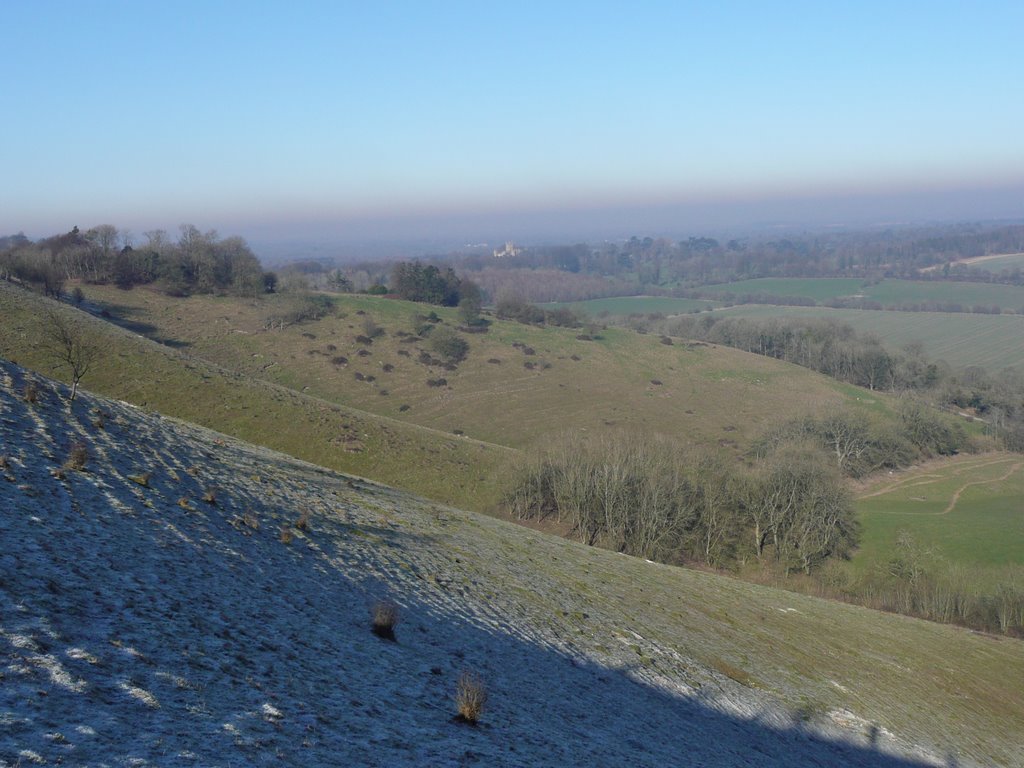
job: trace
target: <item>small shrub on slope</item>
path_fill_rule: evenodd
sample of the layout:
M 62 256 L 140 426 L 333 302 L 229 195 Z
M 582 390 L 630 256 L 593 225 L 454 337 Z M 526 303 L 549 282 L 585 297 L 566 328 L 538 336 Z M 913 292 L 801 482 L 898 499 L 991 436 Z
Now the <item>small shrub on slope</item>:
M 455 719 L 460 722 L 472 725 L 476 725 L 481 717 L 488 698 L 486 688 L 480 676 L 473 672 L 465 671 L 460 676 L 457 682 L 455 699 L 458 713 Z
M 379 601 L 374 604 L 372 611 L 372 632 L 380 638 L 396 642 L 395 629 L 400 620 L 399 608 L 395 603 L 387 601 Z
M 85 469 L 89 456 L 87 447 L 81 443 L 75 443 L 71 448 L 67 459 L 65 463 L 65 468 L 77 471 L 82 471 Z

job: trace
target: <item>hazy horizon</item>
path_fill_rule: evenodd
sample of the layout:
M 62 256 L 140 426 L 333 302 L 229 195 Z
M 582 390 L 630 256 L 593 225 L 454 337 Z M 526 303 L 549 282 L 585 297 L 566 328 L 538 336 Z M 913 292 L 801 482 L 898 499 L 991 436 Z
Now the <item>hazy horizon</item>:
M 302 242 L 343 249 L 445 249 L 478 242 L 602 239 L 780 228 L 849 227 L 1024 218 L 1024 145 L 1017 130 L 1024 113 L 1012 57 L 1024 8 L 1009 1 L 987 5 L 984 15 L 957 4 L 936 4 L 924 15 L 912 4 L 868 2 L 849 9 L 802 2 L 773 7 L 735 1 L 712 8 L 653 2 L 634 9 L 582 3 L 494 8 L 471 4 L 362 6 L 272 3 L 252 13 L 190 1 L 161 8 L 127 2 L 11 4 L 1 10 L 11 76 L 0 87 L 9 118 L 0 124 L 0 235 L 23 231 L 33 238 L 107 222 L 140 233 L 157 227 L 173 232 L 182 221 L 247 238 L 258 253 Z

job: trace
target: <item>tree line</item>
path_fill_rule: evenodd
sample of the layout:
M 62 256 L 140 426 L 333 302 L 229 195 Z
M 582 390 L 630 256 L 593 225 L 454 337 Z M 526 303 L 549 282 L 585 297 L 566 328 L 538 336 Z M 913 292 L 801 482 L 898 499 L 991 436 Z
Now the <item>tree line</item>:
M 814 589 L 821 596 L 841 599 L 879 609 L 945 623 L 953 623 L 990 632 L 997 632 L 1024 637 L 1024 566 L 1007 565 L 994 572 L 973 565 L 949 562 L 937 548 L 923 545 L 906 530 L 897 533 L 894 554 L 888 561 L 865 573 L 856 574 L 838 564 L 832 564 L 815 574 Z
M 913 460 L 969 448 L 963 434 L 942 417 L 911 398 L 901 402 L 896 423 L 887 424 L 847 411 L 793 420 L 766 431 L 743 461 L 681 446 L 670 438 L 622 432 L 585 439 L 576 434 L 563 436 L 524 461 L 512 472 L 503 497 L 504 510 L 516 519 L 553 524 L 584 543 L 669 564 L 701 565 L 772 580 L 776 585 L 933 620 L 1018 635 L 1024 633 L 1024 568 L 1009 566 L 993 580 L 972 567 L 947 562 L 935 549 L 920 546 L 909 533 L 899 532 L 893 557 L 864 573 L 852 570 L 845 562 L 858 544 L 860 531 L 845 477 L 857 477 L 879 468 L 903 466 Z
M 850 325 L 828 318 L 780 318 L 754 319 L 716 316 L 707 313 L 699 315 L 690 315 L 639 325 L 670 335 L 702 340 L 731 347 L 807 367 L 836 379 L 874 390 L 897 391 L 929 389 L 940 377 L 939 365 L 926 359 L 922 345 L 909 345 L 898 351 L 890 351 L 877 336 L 857 333 Z
M 556 522 L 584 543 L 667 563 L 701 563 L 720 568 L 734 567 L 749 560 L 770 561 L 785 572 L 798 570 L 808 574 L 828 558 L 846 556 L 857 542 L 857 527 L 851 500 L 838 468 L 811 444 L 790 443 L 741 467 L 705 452 L 690 452 L 667 439 L 624 433 L 585 440 L 577 436 L 564 437 L 520 467 L 503 498 L 506 510 L 519 520 Z
M 886 230 L 795 234 L 782 237 L 752 237 L 721 240 L 710 236 L 693 236 L 681 239 L 633 237 L 625 241 L 525 247 L 515 255 L 498 259 L 478 253 L 450 254 L 448 260 L 460 274 L 472 275 L 493 297 L 511 286 L 531 302 L 575 301 L 614 295 L 638 294 L 688 296 L 702 286 L 766 277 L 854 277 L 871 280 L 887 277 L 935 280 L 966 279 L 1024 285 L 1024 272 L 1010 268 L 999 273 L 984 272 L 952 264 L 959 260 L 976 256 L 1024 251 L 1024 226 L 958 225 Z M 954 311 L 991 312 L 991 307 L 960 307 Z M 767 303 L 781 303 L 777 296 Z M 933 308 L 922 304 L 915 309 Z M 798 298 L 794 303 L 808 303 Z
M 615 242 L 562 244 L 522 247 L 515 254 L 498 258 L 477 251 L 444 253 L 428 257 L 443 278 L 450 269 L 455 279 L 471 279 L 492 302 L 505 293 L 516 293 L 531 302 L 578 301 L 595 298 L 643 294 L 688 297 L 703 286 L 766 277 L 856 277 L 866 281 L 888 277 L 932 280 L 965 279 L 1024 285 L 1023 271 L 1011 269 L 998 273 L 982 272 L 952 263 L 973 256 L 1024 251 L 1024 226 L 957 225 L 885 230 L 794 234 L 783 237 L 753 237 L 721 239 L 705 235 L 678 239 L 642 237 Z M 340 265 L 330 261 L 302 262 L 301 270 L 323 289 L 369 291 L 396 287 L 395 267 L 403 262 L 365 262 Z M 900 305 L 900 309 L 968 312 L 1021 311 L 1024 307 L 967 306 L 953 302 L 919 302 Z M 803 297 L 739 295 L 732 299 L 743 302 L 807 304 L 815 303 Z M 439 283 L 430 293 L 443 298 L 445 287 Z M 281 266 L 282 272 L 299 269 L 298 264 Z M 866 301 L 858 307 L 881 308 Z M 842 305 L 843 299 L 829 304 Z
M 696 286 L 762 277 L 888 276 L 895 277 L 918 277 L 920 270 L 976 256 L 1024 251 L 1024 225 L 954 225 L 919 228 L 800 234 L 777 237 L 750 237 L 723 241 L 706 235 L 681 239 L 634 237 L 622 242 L 542 246 L 521 249 L 517 256 L 494 259 L 476 253 L 458 258 L 456 267 L 471 272 L 487 269 L 525 270 L 550 269 L 577 274 L 622 277 L 645 286 Z M 950 277 L 949 271 L 926 272 L 930 280 Z M 1019 279 L 1019 271 L 1010 279 Z
M 889 349 L 875 335 L 858 333 L 847 324 L 829 318 L 720 318 L 708 313 L 667 318 L 658 315 L 636 316 L 623 320 L 625 324 L 638 330 L 706 341 L 736 348 L 803 366 L 840 380 L 875 391 L 895 393 L 913 392 L 942 408 L 964 411 L 985 422 L 987 431 L 1000 439 L 1009 450 L 1024 451 L 1024 373 L 1011 369 L 990 372 L 977 366 L 956 372 L 944 362 L 929 360 L 921 343 L 909 343 L 898 350 Z
M 123 288 L 152 284 L 170 295 L 221 292 L 252 297 L 275 289 L 276 275 L 266 272 L 243 238 L 235 236 L 222 238 L 213 230 L 203 232 L 191 224 L 182 224 L 177 239 L 172 239 L 164 229 L 144 232 L 145 241 L 138 244 L 131 231 L 118 229 L 112 225 L 99 225 L 83 232 L 76 227 L 64 234 L 32 241 L 22 235 L 4 238 L 0 248 L 0 278 L 18 280 L 33 286 L 50 296 L 60 296 L 67 281 L 77 280 L 94 283 L 111 283 Z

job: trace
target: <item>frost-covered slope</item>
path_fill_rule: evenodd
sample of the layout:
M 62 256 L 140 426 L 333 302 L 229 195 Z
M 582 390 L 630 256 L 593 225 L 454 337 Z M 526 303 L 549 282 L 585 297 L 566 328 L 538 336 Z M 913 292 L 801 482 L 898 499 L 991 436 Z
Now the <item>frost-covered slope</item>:
M 946 719 L 885 702 L 905 691 L 908 697 L 939 695 L 943 686 L 915 690 L 916 666 L 879 642 L 903 625 L 923 635 L 908 638 L 909 653 L 985 653 L 1010 676 L 1024 669 L 1020 648 L 945 629 L 624 558 L 433 504 L 85 393 L 68 410 L 57 386 L 40 378 L 38 403 L 21 398 L 30 375 L 0 360 L 0 743 L 0 765 L 510 765 L 899 766 L 956 760 L 1011 764 L 1021 758 L 1015 709 L 996 727 L 1006 738 L 996 741 L 978 733 L 978 724 L 994 717 L 982 704 L 962 701 Z M 465 669 L 481 675 L 491 696 L 479 728 L 453 722 L 455 679 Z M 395 644 L 370 633 L 370 606 L 383 598 L 402 607 Z M 885 669 L 881 691 L 841 672 L 865 654 Z M 62 468 L 76 444 L 88 451 L 84 469 Z M 782 630 L 791 626 L 810 636 L 805 650 Z M 881 622 L 863 636 L 847 637 L 859 621 Z M 849 656 L 837 666 L 831 634 Z M 931 743 L 931 753 L 907 745 Z

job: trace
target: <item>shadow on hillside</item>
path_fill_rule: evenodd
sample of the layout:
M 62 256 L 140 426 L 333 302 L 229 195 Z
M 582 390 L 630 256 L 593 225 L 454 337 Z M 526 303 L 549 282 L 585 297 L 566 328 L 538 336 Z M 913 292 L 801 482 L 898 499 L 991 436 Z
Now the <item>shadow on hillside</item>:
M 103 303 L 98 305 L 97 314 L 104 319 L 128 331 L 145 337 L 162 345 L 177 349 L 187 348 L 192 344 L 186 341 L 172 338 L 162 337 L 157 334 L 158 328 L 151 323 L 138 319 L 140 312 L 135 308 L 117 304 Z
M 66 444 L 79 438 L 74 425 L 51 423 L 49 458 L 26 427 L 50 405 L 29 406 L 0 389 L 5 413 L 0 436 L 16 463 L 17 482 L 0 482 L 0 507 L 19 511 L 0 515 L 0 541 L 19 543 L 0 552 L 0 656 L 22 671 L 0 687 L 0 712 L 16 726 L 0 731 L 0 755 L 30 749 L 44 760 L 120 762 L 188 755 L 187 765 L 264 764 L 308 765 L 423 764 L 642 766 L 862 766 L 908 768 L 925 764 L 882 754 L 867 731 L 858 745 L 831 741 L 765 711 L 746 719 L 723 713 L 702 696 L 680 697 L 632 679 L 630 669 L 608 669 L 521 635 L 524 630 L 478 596 L 503 584 L 431 583 L 402 565 L 401 554 L 417 538 L 395 526 L 355 519 L 369 514 L 348 496 L 332 496 L 345 487 L 344 477 L 326 476 L 309 501 L 320 504 L 307 531 L 287 545 L 278 539 L 277 524 L 292 524 L 296 506 L 260 457 L 137 424 L 112 424 L 87 436 L 95 453 L 94 475 L 71 473 L 63 483 L 48 476 Z M 483 677 L 491 697 L 479 728 L 452 723 L 454 679 L 465 669 Z M 368 605 L 381 596 L 400 603 L 403 617 L 396 644 L 379 641 L 369 631 Z M 148 467 L 158 469 L 145 488 L 126 476 Z M 216 503 L 203 503 L 200 496 L 219 479 Z M 60 742 L 48 737 L 56 723 L 69 725 Z M 75 407 L 88 414 L 89 398 Z M 26 496 L 18 483 L 36 489 Z
M 486 754 L 495 747 L 532 743 L 537 752 L 522 765 L 705 766 L 709 768 L 819 766 L 871 766 L 875 768 L 905 768 L 940 765 L 952 768 L 960 763 L 951 755 L 942 763 L 896 756 L 880 751 L 880 727 L 872 724 L 861 734 L 848 735 L 858 743 L 827 738 L 814 731 L 796 711 L 780 725 L 777 711 L 766 709 L 747 718 L 727 714 L 714 705 L 714 693 L 679 696 L 637 679 L 638 669 L 610 669 L 553 647 L 522 640 L 507 632 L 499 633 L 457 612 L 446 612 L 403 595 L 408 626 L 398 633 L 398 645 L 388 652 L 420 655 L 419 645 L 435 643 L 438 648 L 459 647 L 442 666 L 445 681 L 453 680 L 465 669 L 479 674 L 488 686 L 489 702 L 480 730 L 468 729 L 462 733 L 467 754 Z M 387 593 L 387 584 L 380 584 L 377 593 Z

